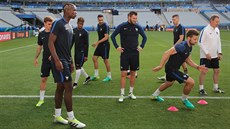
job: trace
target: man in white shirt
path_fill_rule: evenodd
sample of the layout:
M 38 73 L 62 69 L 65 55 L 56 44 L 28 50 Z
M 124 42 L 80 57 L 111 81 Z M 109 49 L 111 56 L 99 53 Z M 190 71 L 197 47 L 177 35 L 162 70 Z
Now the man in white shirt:
M 209 68 L 213 69 L 213 91 L 216 93 L 225 93 L 218 87 L 219 75 L 220 72 L 219 67 L 219 60 L 223 59 L 222 58 L 221 44 L 220 37 L 220 32 L 218 28 L 219 20 L 220 22 L 219 16 L 215 15 L 212 15 L 210 19 L 210 24 L 208 25 L 201 31 L 199 40 L 200 52 L 200 65 L 204 65 Z M 199 94 L 202 95 L 207 95 L 207 94 L 204 89 L 204 83 L 205 75 L 207 75 L 203 72 L 200 72 L 199 81 L 199 87 L 200 89 Z

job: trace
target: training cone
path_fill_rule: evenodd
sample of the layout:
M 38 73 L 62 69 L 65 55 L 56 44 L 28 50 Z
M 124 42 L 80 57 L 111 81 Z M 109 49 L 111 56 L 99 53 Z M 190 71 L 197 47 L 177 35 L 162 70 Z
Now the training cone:
M 203 105 L 207 105 L 208 103 L 208 102 L 204 100 L 200 100 L 196 103 Z
M 168 109 L 168 111 L 177 112 L 179 110 L 174 106 L 170 106 Z

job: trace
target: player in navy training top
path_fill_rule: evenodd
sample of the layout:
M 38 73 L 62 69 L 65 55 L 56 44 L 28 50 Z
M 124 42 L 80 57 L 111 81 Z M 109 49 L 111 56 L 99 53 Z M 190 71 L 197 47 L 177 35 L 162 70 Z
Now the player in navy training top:
M 76 88 L 78 85 L 78 81 L 80 77 L 81 73 L 82 74 L 84 75 L 86 79 L 83 83 L 83 84 L 87 84 L 90 80 L 90 76 L 87 74 L 83 68 L 84 61 L 85 62 L 86 62 L 88 58 L 88 54 L 89 40 L 89 35 L 87 31 L 83 27 L 84 23 L 84 19 L 83 17 L 79 17 L 77 23 L 77 27 L 73 29 L 74 34 L 73 35 L 73 42 L 75 46 L 74 55 L 74 59 L 76 70 L 76 74 L 75 81 L 73 85 L 73 88 Z
M 181 65 L 185 62 L 192 67 L 197 69 L 200 71 L 207 72 L 208 70 L 206 67 L 197 65 L 197 64 L 193 62 L 191 58 L 192 46 L 196 44 L 198 40 L 198 37 L 199 33 L 195 30 L 189 30 L 187 34 L 187 41 L 183 41 L 182 43 L 177 44 L 173 47 L 166 51 L 163 56 L 159 66 L 153 68 L 153 71 L 156 72 L 163 68 L 165 64 L 166 81 L 153 93 L 151 97 L 156 100 L 161 102 L 165 100 L 159 96 L 160 93 L 169 87 L 172 86 L 176 79 L 179 83 L 185 83 L 183 90 L 182 99 L 182 100 L 186 107 L 191 109 L 195 108 L 193 104 L 189 102 L 187 98 L 195 83 L 193 79 L 186 74 L 184 73 L 179 71 Z
M 48 45 L 51 53 L 52 59 L 52 70 L 55 81 L 56 83 L 57 81 L 57 86 L 55 94 L 55 114 L 54 116 L 56 121 L 63 124 L 68 124 L 68 123 L 77 128 L 82 128 L 86 126 L 86 125 L 77 120 L 74 115 L 72 107 L 72 89 L 73 91 L 71 74 L 74 70 L 74 67 L 71 55 L 72 39 L 73 34 L 73 30 L 70 24 L 69 23 L 70 19 L 74 19 L 76 16 L 76 7 L 74 4 L 68 3 L 63 6 L 64 13 L 63 17 L 59 20 L 58 20 L 53 23 L 49 39 L 49 43 Z M 64 95 L 64 100 L 67 112 L 68 117 L 67 120 L 61 117 L 61 109 L 63 97 Z
M 100 14 L 97 16 L 98 20 L 97 30 L 98 36 L 98 41 L 91 45 L 96 48 L 92 59 L 94 64 L 94 68 L 95 72 L 93 77 L 90 79 L 94 81 L 99 79 L 98 62 L 98 58 L 101 57 L 102 57 L 103 60 L 106 67 L 107 73 L 107 77 L 102 80 L 105 82 L 107 82 L 112 80 L 110 66 L 109 59 L 110 45 L 108 39 L 109 41 L 109 26 L 104 22 L 104 18 L 103 15 Z
M 53 22 L 53 18 L 49 16 L 48 16 L 44 18 L 44 24 L 45 30 L 39 33 L 38 37 L 36 55 L 35 54 L 34 65 L 37 66 L 38 66 L 38 58 L 43 48 L 43 53 L 41 69 L 41 75 L 40 92 L 40 99 L 36 105 L 38 107 L 40 107 L 44 102 L 45 91 L 46 87 L 46 83 L 49 75 L 50 75 L 51 65 L 51 55 L 48 46 L 48 41 L 52 24 Z
M 127 70 L 131 69 L 130 70 L 131 72 L 130 83 L 130 90 L 129 97 L 133 99 L 137 99 L 136 98 L 133 93 L 134 86 L 135 82 L 135 74 L 138 69 L 139 71 L 139 52 L 144 48 L 147 38 L 142 27 L 136 23 L 137 21 L 137 12 L 133 11 L 130 11 L 128 15 L 128 21 L 121 24 L 117 27 L 111 36 L 112 41 L 117 51 L 121 52 L 120 61 L 121 79 L 120 83 L 121 87 L 121 95 L 119 99 L 119 102 L 123 102 L 124 98 L 124 93 L 126 81 Z M 119 47 L 117 43 L 115 38 L 120 32 L 120 39 L 121 47 Z M 138 46 L 138 40 L 139 34 L 143 37 L 142 42 L 140 46 Z

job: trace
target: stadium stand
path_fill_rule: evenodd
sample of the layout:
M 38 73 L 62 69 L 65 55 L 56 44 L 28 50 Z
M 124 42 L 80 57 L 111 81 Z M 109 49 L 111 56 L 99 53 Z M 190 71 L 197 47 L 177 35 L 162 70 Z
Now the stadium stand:
M 23 21 L 13 14 L 12 13 L 11 11 L 0 11 L 0 19 L 1 19 L 9 24 L 13 26 L 18 26 L 22 24 L 23 22 Z

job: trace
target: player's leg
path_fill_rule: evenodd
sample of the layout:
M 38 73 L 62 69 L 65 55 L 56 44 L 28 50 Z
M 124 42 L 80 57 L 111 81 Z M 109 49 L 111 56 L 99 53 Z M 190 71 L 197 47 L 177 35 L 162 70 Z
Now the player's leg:
M 88 84 L 91 80 L 90 76 L 87 74 L 83 67 L 81 67 L 81 75 L 82 73 L 85 78 L 86 78 L 84 82 L 83 81 L 83 85 Z
M 102 53 L 104 53 L 102 57 L 104 61 L 104 63 L 106 67 L 107 73 L 107 77 L 104 79 L 102 80 L 105 82 L 111 81 L 112 79 L 111 74 L 111 70 L 110 66 L 109 59 L 110 45 L 109 44 L 105 46 L 104 47 L 104 52 Z
M 136 98 L 136 97 L 133 92 L 135 83 L 136 76 L 135 78 L 136 71 L 132 71 L 131 69 L 130 74 L 130 85 L 129 96 L 130 98 L 135 100 Z
M 219 59 L 217 58 L 215 58 L 211 60 L 211 66 L 213 69 L 213 91 L 216 93 L 224 93 L 224 91 L 220 89 L 218 85 L 219 81 L 219 75 L 220 71 L 219 64 Z
M 123 102 L 125 97 L 124 98 L 125 92 L 126 80 L 127 72 L 128 68 L 129 70 L 129 65 L 128 56 L 123 54 L 121 54 L 120 59 L 120 68 L 121 72 L 120 85 L 120 89 L 121 91 L 120 96 L 118 101 L 121 102 Z
M 165 100 L 159 96 L 161 92 L 162 92 L 173 85 L 174 81 L 165 81 L 165 82 L 161 84 L 159 88 L 157 89 L 156 90 L 151 96 L 151 99 L 154 100 L 159 101 L 157 102 L 162 102 Z
M 40 98 L 37 104 L 35 105 L 38 107 L 39 107 L 44 103 L 44 99 L 46 87 L 47 80 L 49 75 L 50 75 L 51 65 L 51 63 L 49 62 L 44 62 L 43 60 L 41 68 L 41 75 L 40 90 Z
M 99 79 L 99 75 L 98 64 L 98 60 L 99 56 L 95 56 L 95 54 L 92 58 L 94 65 L 94 76 L 92 76 L 91 80 L 93 80 L 94 81 Z
M 73 86 L 74 89 L 77 88 L 79 79 L 81 74 L 81 66 L 84 61 L 84 54 L 80 52 L 76 53 L 74 57 L 75 61 L 75 65 L 76 71 L 75 80 Z
M 201 71 L 199 75 L 199 94 L 202 95 L 207 95 L 207 93 L 204 88 L 204 82 L 206 75 L 207 74 Z M 204 58 L 200 59 L 200 65 L 204 65 L 209 68 L 210 66 L 210 61 Z
M 190 76 L 186 81 L 185 79 L 185 85 L 183 90 L 182 99 L 183 102 L 186 107 L 192 109 L 196 107 L 188 100 L 188 96 L 194 86 L 195 82 Z

